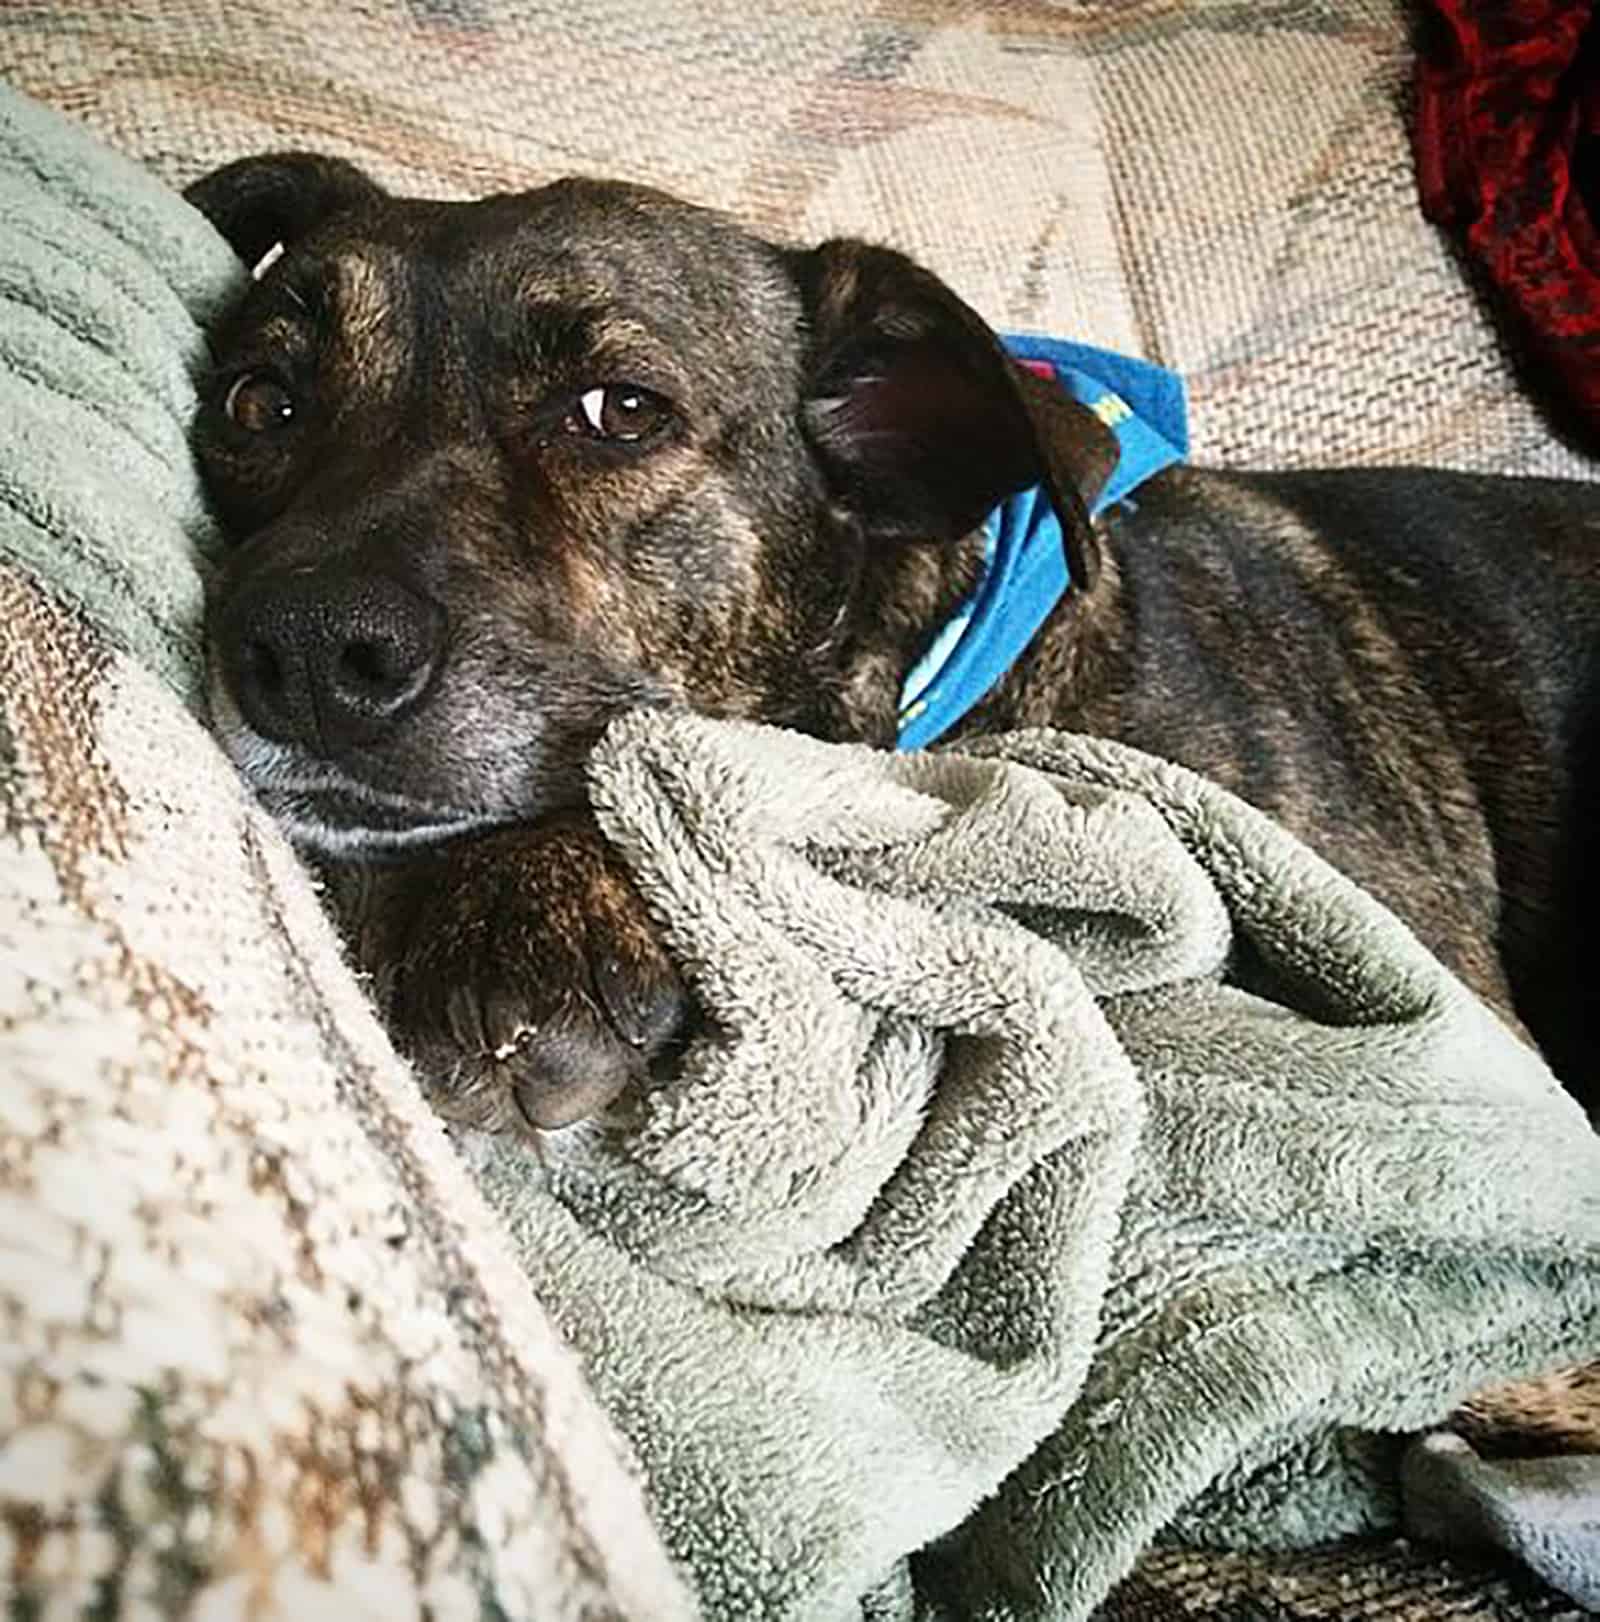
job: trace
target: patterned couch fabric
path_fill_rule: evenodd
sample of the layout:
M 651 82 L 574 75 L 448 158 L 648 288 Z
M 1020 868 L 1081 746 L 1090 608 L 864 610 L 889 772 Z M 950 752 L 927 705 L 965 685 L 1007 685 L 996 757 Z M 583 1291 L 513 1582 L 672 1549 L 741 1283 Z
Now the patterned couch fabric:
M 296 143 L 348 155 L 394 186 L 447 196 L 524 186 L 575 170 L 623 175 L 729 209 L 775 235 L 807 239 L 843 231 L 891 241 L 925 259 L 997 325 L 1057 333 L 1145 354 L 1184 371 L 1191 384 L 1197 458 L 1235 466 L 1400 461 L 1588 477 L 1589 465 L 1557 444 L 1523 396 L 1461 270 L 1417 209 L 1404 128 L 1410 65 L 1403 5 L 1394 0 L 997 0 L 987 6 L 920 0 L 816 0 L 766 9 L 738 0 L 264 0 L 170 0 L 137 9 L 55 0 L 0 9 L 0 74 L 69 112 L 176 183 L 243 152 Z
M 202 729 L 166 688 L 16 571 L 0 567 L 0 1344 L 0 1611 L 7 1619 L 202 1617 L 214 1622 L 396 1622 L 498 1615 L 667 1621 L 695 1614 L 650 1527 L 636 1475 L 490 1217 L 364 1003 L 305 874 Z

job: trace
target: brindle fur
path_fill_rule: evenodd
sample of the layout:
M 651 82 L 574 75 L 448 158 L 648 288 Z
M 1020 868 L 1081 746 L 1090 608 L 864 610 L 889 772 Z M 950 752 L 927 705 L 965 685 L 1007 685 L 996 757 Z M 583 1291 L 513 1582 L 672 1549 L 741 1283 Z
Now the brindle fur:
M 1572 1088 L 1594 1103 L 1596 1027 L 1578 968 L 1594 901 L 1595 714 L 1600 668 L 1600 491 L 1586 486 L 1402 470 L 1258 475 L 1174 470 L 1093 526 L 1084 514 L 1115 453 L 1099 422 L 1008 362 L 982 321 L 935 279 L 892 251 L 841 241 L 803 252 L 762 243 L 722 217 L 638 188 L 580 180 L 466 205 L 390 198 L 344 164 L 292 154 L 244 161 L 204 179 L 190 193 L 248 260 L 282 240 L 287 250 L 216 336 L 218 375 L 196 429 L 197 451 L 217 510 L 236 541 L 211 612 L 217 712 L 234 756 L 299 840 L 333 863 L 358 957 L 374 973 L 397 1037 L 431 1072 L 445 1109 L 476 1120 L 553 1125 L 599 1109 L 674 1037 L 685 1002 L 642 903 L 584 811 L 583 760 L 608 718 L 632 704 L 670 704 L 888 745 L 901 676 L 976 574 L 978 517 L 1009 490 L 1045 480 L 1065 520 L 1076 587 L 1003 682 L 952 736 L 1046 723 L 1105 734 L 1190 764 L 1264 807 L 1392 906 L 1471 986 L 1530 1029 Z M 397 645 L 426 681 L 381 718 L 330 700 L 333 664 L 369 636 L 375 615 L 407 622 Z M 633 449 L 562 435 L 557 425 L 577 392 L 609 382 L 648 386 L 673 404 L 669 428 Z M 294 423 L 275 433 L 245 434 L 222 411 L 231 380 L 262 366 L 278 371 L 297 397 Z M 335 624 L 303 657 L 292 631 Z
M 398 869 L 346 862 L 333 873 L 334 889 L 356 933 L 356 954 L 376 973 L 379 1001 L 408 1008 L 413 1058 L 454 1115 L 491 1130 L 530 1120 L 552 1125 L 597 1113 L 670 1041 L 682 1014 L 683 988 L 621 861 L 581 814 L 557 813 L 530 827 L 511 827 L 427 848 Z M 601 1021 L 616 1040 L 597 1044 L 589 1032 Z

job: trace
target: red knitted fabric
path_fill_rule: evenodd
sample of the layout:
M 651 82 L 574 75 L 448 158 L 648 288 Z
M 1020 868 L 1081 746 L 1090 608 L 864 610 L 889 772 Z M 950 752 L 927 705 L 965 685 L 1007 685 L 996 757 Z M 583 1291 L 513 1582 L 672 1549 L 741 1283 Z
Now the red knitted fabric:
M 1418 65 L 1414 145 L 1423 207 L 1427 217 L 1457 234 L 1519 317 L 1541 371 L 1577 410 L 1593 435 L 1600 436 L 1600 104 L 1600 29 L 1591 0 L 1432 0 Z

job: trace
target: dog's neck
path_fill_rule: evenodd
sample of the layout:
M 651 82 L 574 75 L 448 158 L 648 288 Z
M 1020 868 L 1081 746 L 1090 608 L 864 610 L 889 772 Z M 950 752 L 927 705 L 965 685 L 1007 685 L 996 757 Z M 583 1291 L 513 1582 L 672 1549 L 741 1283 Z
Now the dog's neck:
M 975 587 L 983 571 L 985 545 L 982 533 L 976 530 L 955 542 L 899 542 L 869 555 L 858 587 L 848 595 L 848 615 L 842 620 L 827 659 L 833 679 L 822 684 L 815 695 L 820 714 L 804 728 L 825 736 L 893 747 L 897 739 L 902 688 L 906 675 L 938 630 Z
M 1132 620 L 1131 587 L 1103 530 L 1098 572 L 1092 590 L 1070 589 L 1000 681 L 942 737 L 942 743 L 1022 728 L 1049 727 L 1116 733 L 1131 651 L 1126 630 Z
M 882 562 L 870 549 L 866 556 L 879 573 L 878 591 L 861 594 L 869 619 L 859 620 L 850 693 L 871 692 L 874 714 L 851 716 L 846 725 L 857 734 L 866 726 L 875 742 L 883 737 L 883 680 L 891 665 L 903 681 L 895 740 L 900 749 L 917 749 L 944 737 L 1030 722 L 1059 724 L 1105 680 L 1095 674 L 1115 661 L 1115 623 L 1120 581 L 1114 568 L 1102 593 L 1093 560 L 1106 536 L 1101 516 L 1124 503 L 1144 482 L 1181 461 L 1187 447 L 1186 407 L 1181 382 L 1174 374 L 1150 363 L 1055 339 L 1006 339 L 1021 361 L 1014 374 L 1041 445 L 1040 482 L 1013 489 L 989 514 L 980 530 L 953 549 L 928 544 Z M 1087 517 L 1100 532 L 1094 537 L 1082 530 Z
M 901 693 L 906 676 L 943 625 L 972 592 L 983 571 L 985 542 L 980 530 L 955 542 L 902 545 L 867 572 L 831 661 L 837 676 L 819 696 L 823 714 L 805 729 L 891 748 L 898 737 Z M 945 735 L 948 740 L 1022 727 L 1062 724 L 1063 718 L 1113 684 L 1121 647 L 1117 629 L 1125 585 L 1114 557 L 1107 553 L 1092 591 L 1069 590 L 1004 677 Z

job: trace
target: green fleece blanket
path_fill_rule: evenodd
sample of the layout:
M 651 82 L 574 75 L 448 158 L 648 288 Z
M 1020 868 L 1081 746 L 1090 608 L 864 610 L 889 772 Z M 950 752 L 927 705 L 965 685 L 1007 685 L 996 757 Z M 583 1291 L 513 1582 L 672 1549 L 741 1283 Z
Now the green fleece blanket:
M 1427 956 L 1393 918 L 1249 808 L 1184 772 L 1104 743 L 1039 733 L 996 740 L 970 755 L 891 757 L 682 716 L 635 716 L 614 727 L 595 760 L 594 793 L 607 829 L 634 864 L 711 1021 L 674 1076 L 614 1129 L 552 1139 L 543 1163 L 515 1142 L 466 1145 L 533 1278 L 643 1462 L 659 1523 L 713 1616 L 1082 1616 L 1153 1538 L 1289 1545 L 1394 1522 L 1400 1434 L 1432 1425 L 1474 1386 L 1600 1352 L 1600 1144 L 1536 1058 Z M 45 581 L 191 698 L 197 693 L 201 555 L 211 540 L 183 444 L 204 323 L 238 287 L 239 267 L 185 204 L 52 117 L 0 91 L 0 558 Z
M 0 444 L 0 551 L 76 604 L 117 643 L 156 670 L 192 703 L 199 699 L 203 561 L 215 541 L 186 441 L 196 402 L 196 378 L 209 359 L 203 330 L 239 292 L 245 272 L 211 226 L 156 179 L 102 147 L 84 132 L 0 84 Z
M 711 1015 L 712 1030 L 619 1130 L 554 1141 L 546 1174 L 508 1140 L 477 1143 L 480 1181 L 511 1224 L 530 1272 L 643 1458 L 670 1547 L 692 1568 L 711 1615 L 842 1617 L 868 1592 L 883 1616 L 1083 1617 L 1155 1537 L 1255 1546 L 1305 1543 L 1395 1524 L 1398 1434 L 1433 1426 L 1478 1383 L 1590 1356 L 1600 1347 L 1600 1143 L 1537 1059 L 1373 901 L 1256 811 L 1190 773 L 1104 741 L 1040 732 L 994 739 L 964 755 L 890 756 L 684 716 L 636 715 L 613 727 L 594 761 L 593 794 Z

